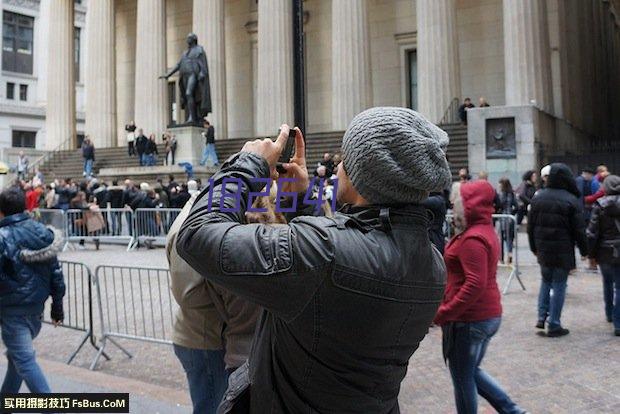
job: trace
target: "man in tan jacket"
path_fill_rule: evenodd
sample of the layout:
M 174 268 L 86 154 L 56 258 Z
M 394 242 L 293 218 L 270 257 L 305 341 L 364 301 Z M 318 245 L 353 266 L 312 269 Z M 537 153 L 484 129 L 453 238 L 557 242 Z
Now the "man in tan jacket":
M 194 414 L 215 413 L 221 399 L 227 387 L 228 375 L 247 360 L 257 320 L 261 310 L 258 306 L 241 299 L 222 288 L 209 282 L 187 264 L 177 253 L 176 240 L 179 229 L 191 209 L 198 194 L 195 194 L 187 203 L 169 230 L 167 245 L 167 255 L 170 268 L 172 293 L 179 306 L 173 325 L 173 341 L 174 351 L 186 372 Z

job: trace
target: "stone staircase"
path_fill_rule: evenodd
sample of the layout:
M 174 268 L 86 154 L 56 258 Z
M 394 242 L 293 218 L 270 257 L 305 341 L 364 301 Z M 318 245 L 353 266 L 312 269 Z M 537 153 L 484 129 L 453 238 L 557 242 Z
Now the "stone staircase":
M 48 183 L 54 179 L 71 178 L 78 181 L 82 179 L 83 160 L 80 149 L 60 151 L 39 167 Z M 314 171 L 318 162 L 321 161 L 325 152 L 335 153 L 340 151 L 342 138 L 344 131 L 309 134 L 306 137 L 306 147 L 307 165 L 310 172 Z M 459 168 L 467 167 L 467 127 L 460 124 L 439 125 L 450 135 L 450 143 L 448 150 L 452 173 L 456 178 Z M 101 168 L 125 168 L 139 165 L 137 157 L 128 157 L 126 147 L 96 148 L 96 160 L 93 167 L 94 174 L 98 177 Z M 221 140 L 216 141 L 216 149 L 220 163 L 239 151 L 248 138 L 236 138 L 235 139 Z M 151 176 L 142 175 L 138 180 L 154 182 L 161 173 L 155 173 Z M 163 166 L 164 145 L 158 145 L 159 157 L 156 165 Z M 100 178 L 107 181 L 111 181 L 112 177 L 101 176 Z

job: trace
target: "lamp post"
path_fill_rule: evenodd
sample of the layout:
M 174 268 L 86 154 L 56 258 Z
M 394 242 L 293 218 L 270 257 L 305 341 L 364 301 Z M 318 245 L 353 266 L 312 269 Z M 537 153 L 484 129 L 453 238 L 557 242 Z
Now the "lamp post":
M 302 132 L 305 137 L 306 129 L 305 80 L 305 42 L 303 26 L 304 15 L 303 10 L 303 0 L 292 0 L 293 2 L 293 56 L 294 90 L 294 120 L 295 124 Z

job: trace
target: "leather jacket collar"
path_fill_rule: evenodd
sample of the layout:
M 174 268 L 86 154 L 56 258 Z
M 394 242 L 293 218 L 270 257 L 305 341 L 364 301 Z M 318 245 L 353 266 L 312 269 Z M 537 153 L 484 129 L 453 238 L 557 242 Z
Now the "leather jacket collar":
M 355 206 L 350 204 L 346 204 L 338 211 L 345 215 L 361 229 L 364 231 L 369 231 L 373 229 L 380 229 L 384 231 L 391 231 L 393 223 L 416 223 L 423 226 L 428 227 L 429 223 L 429 218 L 424 207 L 416 204 L 386 205 L 377 205 Z

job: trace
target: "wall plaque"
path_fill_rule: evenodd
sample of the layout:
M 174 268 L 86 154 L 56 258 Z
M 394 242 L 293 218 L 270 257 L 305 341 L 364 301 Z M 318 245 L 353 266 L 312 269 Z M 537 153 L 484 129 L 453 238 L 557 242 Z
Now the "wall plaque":
M 497 159 L 516 158 L 515 117 L 505 117 L 507 118 L 486 119 L 486 159 Z

